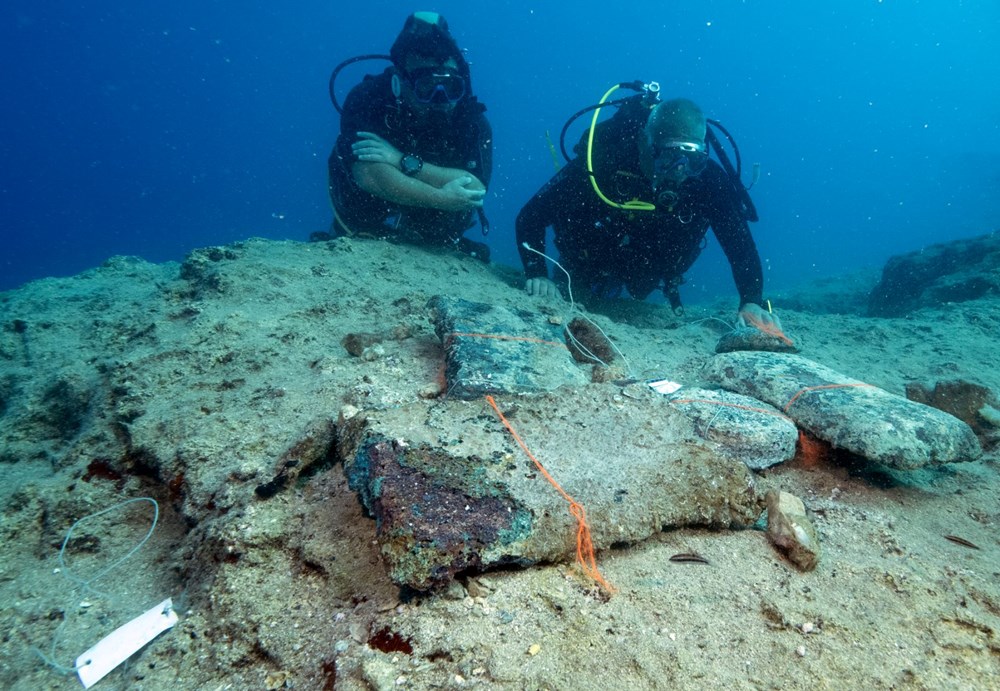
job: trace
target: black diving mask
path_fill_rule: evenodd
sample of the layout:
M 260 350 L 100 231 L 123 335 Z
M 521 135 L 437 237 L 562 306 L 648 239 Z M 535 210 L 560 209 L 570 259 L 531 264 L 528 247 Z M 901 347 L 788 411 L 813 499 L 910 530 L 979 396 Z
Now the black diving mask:
M 454 104 L 461 100 L 466 94 L 466 85 L 465 80 L 462 76 L 446 71 L 446 68 L 438 69 L 433 68 L 416 71 L 410 75 L 410 83 L 414 99 L 418 102 L 424 104 Z

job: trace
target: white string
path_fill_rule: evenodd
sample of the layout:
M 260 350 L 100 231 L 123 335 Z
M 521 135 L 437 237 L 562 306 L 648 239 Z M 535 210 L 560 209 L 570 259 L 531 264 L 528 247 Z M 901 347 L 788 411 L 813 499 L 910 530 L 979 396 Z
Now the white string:
M 565 274 L 567 281 L 567 291 L 570 302 L 570 314 L 574 313 L 597 329 L 624 362 L 631 377 L 633 372 L 631 364 L 624 354 L 599 325 L 576 308 L 571 286 L 571 277 L 569 273 L 558 261 L 542 252 L 531 247 L 528 243 L 524 242 L 522 246 L 529 251 L 535 253 L 550 262 Z M 564 330 L 572 344 L 588 357 L 607 368 L 610 366 L 594 354 L 575 337 L 569 329 L 569 322 L 568 318 Z
M 147 543 L 157 526 L 159 515 L 159 506 L 156 500 L 150 497 L 140 497 L 123 501 L 105 509 L 85 516 L 75 521 L 68 530 L 58 553 L 59 573 L 84 591 L 103 596 L 107 595 L 91 587 L 92 583 L 107 575 L 131 557 Z M 154 514 L 150 527 L 142 539 L 124 555 L 89 578 L 85 579 L 74 575 L 65 562 L 65 552 L 75 529 L 84 522 L 121 509 L 129 505 L 140 502 L 148 502 L 153 505 Z M 72 605 L 66 605 L 63 618 L 53 635 L 48 656 L 36 647 L 32 649 L 47 665 L 64 674 L 76 673 L 77 668 L 63 665 L 56 661 L 57 654 L 56 650 L 62 631 L 69 619 L 68 613 Z M 71 603 L 76 593 L 71 593 Z

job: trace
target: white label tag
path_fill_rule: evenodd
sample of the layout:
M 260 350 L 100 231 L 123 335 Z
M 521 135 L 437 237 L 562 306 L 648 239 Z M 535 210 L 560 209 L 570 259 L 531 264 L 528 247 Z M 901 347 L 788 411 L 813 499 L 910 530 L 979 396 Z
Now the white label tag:
M 161 633 L 171 628 L 179 619 L 172 606 L 172 599 L 168 598 L 160 604 L 118 628 L 76 659 L 75 664 L 79 677 L 85 689 L 89 688 Z
M 653 380 L 646 382 L 652 389 L 658 393 L 666 395 L 674 393 L 682 387 L 682 385 L 678 383 L 663 379 L 664 380 Z

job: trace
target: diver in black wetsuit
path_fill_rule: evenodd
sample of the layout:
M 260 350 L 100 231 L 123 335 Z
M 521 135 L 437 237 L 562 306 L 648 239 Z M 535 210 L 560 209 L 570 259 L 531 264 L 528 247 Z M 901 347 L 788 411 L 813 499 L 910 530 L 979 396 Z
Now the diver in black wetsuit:
M 488 262 L 488 246 L 463 237 L 480 212 L 492 170 L 492 130 L 484 114 L 485 108 L 472 93 L 469 65 L 452 36 L 443 17 L 432 12 L 417 12 L 409 17 L 389 53 L 393 64 L 378 76 L 368 76 L 347 95 L 341 115 L 341 132 L 328 163 L 330 196 L 335 212 L 332 234 L 391 238 L 422 245 L 453 246 Z
M 548 277 L 545 259 L 523 245 L 544 252 L 546 228 L 552 227 L 561 263 L 571 276 L 577 293 L 613 299 L 625 288 L 633 298 L 643 299 L 660 287 L 676 310 L 680 306 L 677 287 L 699 254 L 710 226 L 729 260 L 740 299 L 739 322 L 781 328 L 776 316 L 761 308 L 763 284 L 761 264 L 734 179 L 708 155 L 706 144 L 706 119 L 699 107 L 686 98 L 651 104 L 637 97 L 626 102 L 612 118 L 597 125 L 589 153 L 584 139 L 576 148 L 576 156 L 539 190 L 520 211 L 516 223 L 517 244 L 527 277 L 526 292 L 544 296 L 559 294 L 557 287 Z M 586 160 L 590 154 L 593 176 L 588 172 Z

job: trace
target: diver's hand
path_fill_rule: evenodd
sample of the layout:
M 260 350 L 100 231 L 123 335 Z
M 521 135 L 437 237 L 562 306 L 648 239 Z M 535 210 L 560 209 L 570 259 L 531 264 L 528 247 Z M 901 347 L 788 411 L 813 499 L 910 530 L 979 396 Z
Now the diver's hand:
M 435 207 L 445 211 L 467 211 L 483 206 L 483 202 L 486 192 L 477 179 L 470 175 L 462 175 L 448 182 L 439 189 L 439 202 Z
M 558 288 L 555 283 L 548 279 L 549 278 L 528 278 L 525 284 L 525 289 L 528 294 L 547 298 L 552 297 L 556 297 L 560 295 Z
M 759 305 L 752 303 L 747 303 L 740 308 L 737 321 L 739 326 L 756 328 L 763 333 L 781 341 L 791 349 L 795 348 L 793 341 L 783 332 L 780 320 L 776 315 L 763 309 Z
M 356 133 L 360 139 L 352 144 L 352 153 L 357 157 L 358 161 L 386 163 L 398 169 L 403 156 L 402 152 L 397 149 L 386 140 L 374 133 L 360 131 Z
M 747 303 L 740 308 L 737 321 L 739 326 L 747 326 L 756 328 L 767 333 L 782 332 L 781 322 L 777 315 L 767 311 L 757 304 L 751 303 Z

